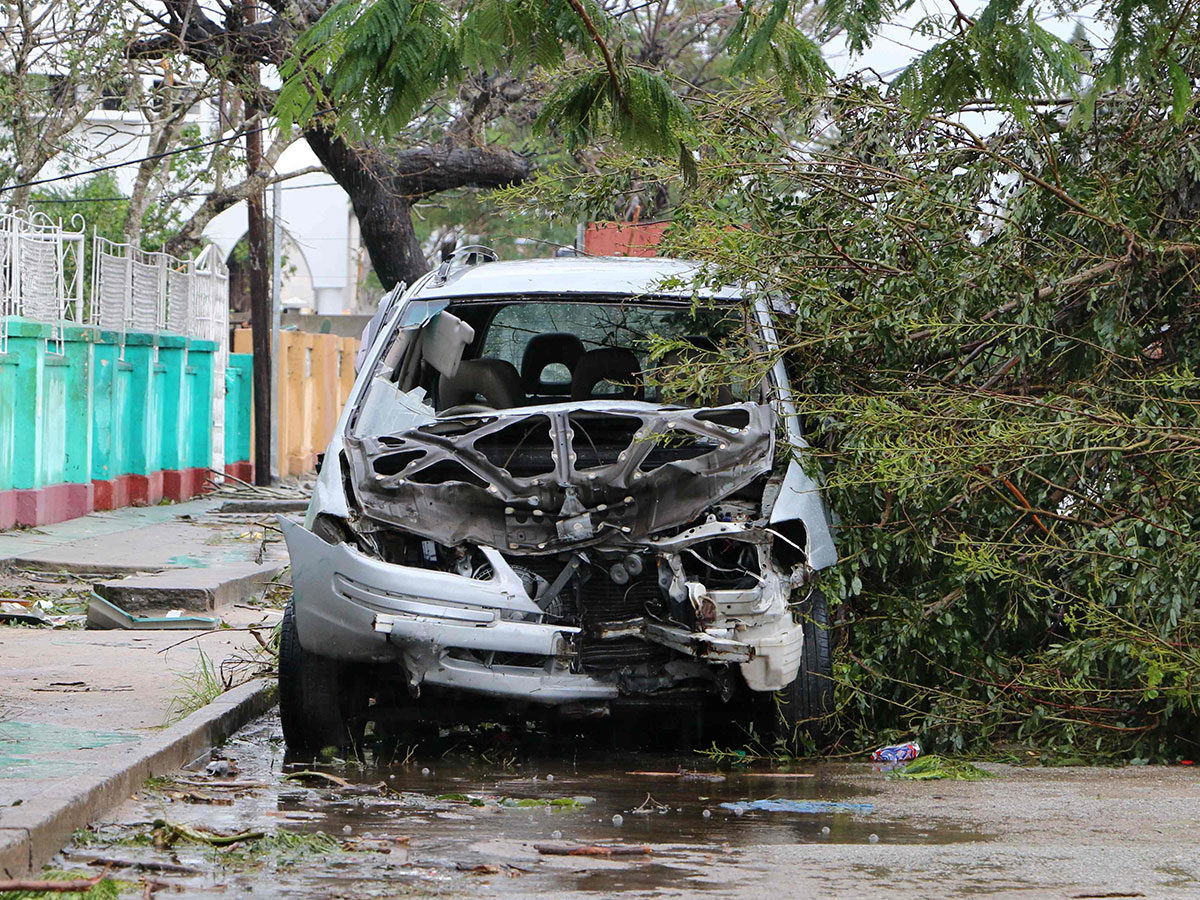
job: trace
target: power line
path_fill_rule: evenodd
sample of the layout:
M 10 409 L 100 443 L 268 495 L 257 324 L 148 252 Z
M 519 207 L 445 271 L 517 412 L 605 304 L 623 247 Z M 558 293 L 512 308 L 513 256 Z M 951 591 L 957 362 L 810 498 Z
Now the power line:
M 268 130 L 271 126 L 263 125 L 253 129 L 244 130 L 227 137 L 219 138 L 142 157 L 49 178 L 36 180 L 9 186 L 0 187 L 0 194 L 22 188 L 37 186 L 94 174 L 144 162 L 165 158 L 203 148 L 235 141 L 246 135 Z
M 62 203 L 92 203 L 128 201 L 132 198 L 122 196 L 115 196 L 111 197 L 86 197 L 72 198 L 68 197 L 36 198 L 30 200 L 31 204 Z M 340 187 L 339 183 L 330 181 L 311 184 L 293 185 L 284 185 L 279 189 L 284 191 L 330 187 Z M 169 203 L 181 198 L 187 197 L 192 198 L 209 196 L 211 192 L 185 192 L 165 197 L 156 198 L 156 202 Z

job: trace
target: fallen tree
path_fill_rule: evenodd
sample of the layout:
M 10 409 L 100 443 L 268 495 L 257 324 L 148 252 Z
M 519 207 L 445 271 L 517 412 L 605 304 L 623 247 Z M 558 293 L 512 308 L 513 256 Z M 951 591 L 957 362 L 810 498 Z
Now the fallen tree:
M 1200 543 L 1200 385 L 1194 363 L 1200 356 L 1200 222 L 1199 119 L 1177 114 L 1173 87 L 1148 80 L 1094 97 L 1094 114 L 1074 97 L 1055 97 L 1008 114 L 980 102 L 922 115 L 877 81 L 852 78 L 792 105 L 767 85 L 715 97 L 697 107 L 698 180 L 676 212 L 664 251 L 706 261 L 716 282 L 767 284 L 790 304 L 776 313 L 783 356 L 838 515 L 840 563 L 825 587 L 842 601 L 836 611 L 838 714 L 850 746 L 917 734 L 930 750 L 988 752 L 1021 744 L 1052 760 L 1094 755 L 1167 760 L 1193 757 L 1200 734 Z M 603 202 L 583 180 L 547 178 L 512 196 L 563 210 Z M 762 374 L 777 355 L 736 342 L 710 363 L 726 379 Z M 975 132 L 962 112 L 986 105 L 992 110 L 991 128 Z M 615 156 L 608 161 L 612 179 L 645 161 Z M 1200 44 L 1191 19 L 1177 36 L 1185 50 Z M 1195 54 L 1179 54 L 1192 80 Z

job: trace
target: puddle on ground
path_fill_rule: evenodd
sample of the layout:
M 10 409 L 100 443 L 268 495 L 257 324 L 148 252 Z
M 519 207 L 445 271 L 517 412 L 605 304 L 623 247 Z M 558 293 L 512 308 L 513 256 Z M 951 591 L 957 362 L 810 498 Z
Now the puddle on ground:
M 355 766 L 335 763 L 321 766 L 284 756 L 277 717 L 266 717 L 242 730 L 224 749 L 240 766 L 230 788 L 204 776 L 202 765 L 124 805 L 111 823 L 66 849 L 66 866 L 84 866 L 91 858 L 134 859 L 194 867 L 197 874 L 154 874 L 186 885 L 188 896 L 208 896 L 245 888 L 256 897 L 322 896 L 367 897 L 397 892 L 507 894 L 653 892 L 661 888 L 720 896 L 737 870 L 742 852 L 754 846 L 806 843 L 868 843 L 939 844 L 989 839 L 967 828 L 889 820 L 875 815 L 868 792 L 834 780 L 835 765 L 797 771 L 814 777 L 766 777 L 758 771 L 721 771 L 697 755 L 644 753 L 603 746 L 542 746 L 528 754 L 516 746 L 465 753 L 419 744 L 406 764 Z M 345 852 L 257 849 L 251 844 L 234 852 L 178 842 L 170 851 L 151 847 L 149 823 L 157 819 L 212 828 L 227 833 L 257 828 L 270 834 L 329 835 L 345 845 Z M 538 845 L 558 849 L 617 844 L 649 847 L 652 853 L 606 858 L 545 854 Z M 352 783 L 346 788 L 313 776 L 283 777 L 312 767 Z M 680 766 L 698 774 L 678 778 Z

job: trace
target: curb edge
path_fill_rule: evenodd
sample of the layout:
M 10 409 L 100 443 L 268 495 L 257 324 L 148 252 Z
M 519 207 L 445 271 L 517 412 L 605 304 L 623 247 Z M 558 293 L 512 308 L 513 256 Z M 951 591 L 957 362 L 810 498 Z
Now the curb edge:
M 233 688 L 199 710 L 158 733 L 153 733 L 115 755 L 109 764 L 85 774 L 64 779 L 23 808 L 7 809 L 0 823 L 0 873 L 9 878 L 19 878 L 41 868 L 70 840 L 71 834 L 95 820 L 137 792 L 148 778 L 172 773 L 227 739 L 245 724 L 270 709 L 277 697 L 275 680 L 259 678 Z

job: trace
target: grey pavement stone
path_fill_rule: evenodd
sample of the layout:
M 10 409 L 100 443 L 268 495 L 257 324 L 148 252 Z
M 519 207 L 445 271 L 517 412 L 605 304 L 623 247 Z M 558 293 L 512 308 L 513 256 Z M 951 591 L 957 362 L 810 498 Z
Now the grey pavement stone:
M 252 562 L 235 563 L 204 568 L 172 569 L 152 574 L 128 576 L 120 579 L 97 582 L 94 587 L 98 594 L 128 612 L 138 612 L 150 609 L 183 609 L 204 612 L 224 609 L 236 603 L 259 596 L 285 568 L 281 562 L 259 564 Z

